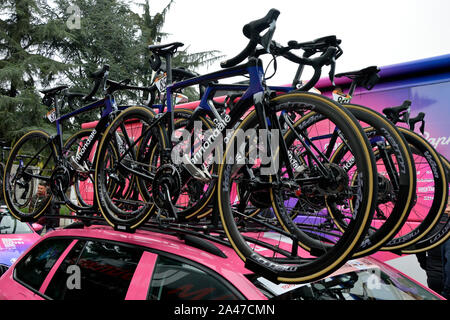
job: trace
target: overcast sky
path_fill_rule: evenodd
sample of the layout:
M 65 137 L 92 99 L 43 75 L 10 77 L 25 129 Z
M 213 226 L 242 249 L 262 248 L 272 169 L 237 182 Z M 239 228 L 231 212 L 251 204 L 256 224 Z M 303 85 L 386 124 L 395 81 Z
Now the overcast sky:
M 450 0 L 378 0 L 374 1 L 358 0 L 318 0 L 312 1 L 258 0 L 176 0 L 167 15 L 163 31 L 170 34 L 163 42 L 179 41 L 190 47 L 188 52 L 196 52 L 208 50 L 218 50 L 229 59 L 241 51 L 247 43 L 242 31 L 244 24 L 264 16 L 270 8 L 277 8 L 281 13 L 278 19 L 274 40 L 285 45 L 289 40 L 308 41 L 319 37 L 335 34 L 342 40 L 343 55 L 337 62 L 337 72 L 351 71 L 371 65 L 383 66 L 446 54 L 450 54 Z M 268 83 L 275 84 L 290 83 L 296 70 L 289 62 L 282 62 L 280 57 L 277 76 Z M 169 2 L 166 0 L 150 0 L 151 14 L 158 12 Z M 202 73 L 220 69 L 219 62 L 206 69 L 200 69 Z

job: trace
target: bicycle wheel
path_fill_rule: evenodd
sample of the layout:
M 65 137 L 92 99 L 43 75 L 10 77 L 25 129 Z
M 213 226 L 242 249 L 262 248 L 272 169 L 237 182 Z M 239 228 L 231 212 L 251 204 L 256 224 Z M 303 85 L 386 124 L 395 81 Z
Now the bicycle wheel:
M 0 185 L 3 186 L 3 178 L 5 169 L 5 165 L 2 163 L 0 163 Z M 2 201 L 3 203 L 4 198 L 3 193 L 4 192 L 0 193 L 0 201 Z
M 155 113 L 144 107 L 130 107 L 117 116 L 104 133 L 99 148 L 95 168 L 95 190 L 101 212 L 108 223 L 117 229 L 132 231 L 145 221 L 156 209 L 153 197 L 139 188 L 142 184 L 138 179 L 154 181 L 157 173 L 156 169 L 161 165 L 161 155 L 169 145 L 165 131 L 159 123 L 154 123 Z M 155 162 L 150 164 L 142 161 L 147 156 L 146 152 L 156 152 L 152 157 Z M 142 142 L 143 138 L 147 138 L 145 146 L 136 146 Z M 129 188 L 133 188 L 133 195 L 129 197 Z M 136 154 L 136 150 L 146 151 L 142 154 Z M 152 138 L 148 139 L 148 132 L 152 132 Z M 136 183 L 134 188 L 133 184 L 136 178 Z
M 267 181 L 254 183 L 261 177 L 263 167 L 256 162 L 252 165 L 227 163 L 230 155 L 235 154 L 235 143 L 242 149 L 242 144 L 237 141 L 238 133 L 253 127 L 257 117 L 254 111 L 241 122 L 229 140 L 224 157 L 225 163 L 220 164 L 218 174 L 217 206 L 224 229 L 234 249 L 245 263 L 247 268 L 261 272 L 276 282 L 302 283 L 321 278 L 333 272 L 343 264 L 362 241 L 369 226 L 375 207 L 375 196 L 377 189 L 375 160 L 368 141 L 356 120 L 349 112 L 333 101 L 322 96 L 310 93 L 291 93 L 272 99 L 270 103 L 270 112 L 296 112 L 303 120 L 298 139 L 304 142 L 301 146 L 310 150 L 299 154 L 303 165 L 298 176 L 293 179 L 286 174 L 287 162 L 292 163 L 287 154 L 281 157 L 277 174 L 269 175 Z M 358 177 L 353 185 L 349 185 L 350 178 L 341 166 L 330 164 L 328 154 L 340 143 L 348 144 L 354 156 L 355 167 Z M 347 228 L 342 232 L 333 226 L 323 229 L 327 221 L 332 221 L 326 216 L 327 207 L 334 206 L 336 210 L 347 210 L 349 200 L 354 202 L 352 212 L 348 212 L 351 218 Z M 291 220 L 292 212 L 298 202 L 304 202 L 299 196 L 311 194 L 310 204 L 322 208 L 316 217 L 303 217 L 295 221 Z M 275 250 L 271 252 L 261 251 L 258 246 L 250 245 L 243 236 L 249 231 L 255 232 L 255 226 L 259 226 L 256 235 L 259 241 L 274 241 L 273 247 L 282 247 L 292 255 L 288 258 L 281 256 Z M 249 218 L 244 212 L 248 202 L 257 205 L 260 201 L 252 202 L 251 196 L 257 192 L 265 205 L 270 201 L 271 211 L 266 210 L 256 217 Z M 236 185 L 238 185 L 242 196 L 236 197 Z M 313 128 L 314 124 L 324 121 L 321 125 Z M 277 149 L 273 159 L 278 159 Z M 243 192 L 243 187 L 247 187 L 247 192 Z M 314 190 L 321 191 L 313 195 Z M 271 123 L 277 119 L 271 118 Z
M 377 161 L 378 185 L 377 206 L 368 234 L 354 254 L 355 258 L 371 254 L 375 252 L 394 236 L 404 224 L 412 207 L 416 189 L 416 175 L 414 170 L 410 148 L 401 133 L 387 120 L 380 114 L 364 106 L 345 104 L 343 105 L 357 118 L 369 139 Z M 332 162 L 340 163 L 347 151 L 346 145 L 341 144 L 334 154 Z M 330 215 L 335 219 L 335 223 L 341 229 L 346 227 L 346 217 L 335 216 L 331 210 Z M 352 165 L 345 170 L 352 171 Z
M 70 187 L 66 190 L 67 198 L 71 201 L 66 204 L 72 211 L 85 210 L 94 210 L 97 206 L 94 189 L 94 172 L 93 168 L 98 142 L 94 140 L 92 147 L 85 164 L 89 170 L 87 171 L 80 171 L 74 168 Z M 84 129 L 71 136 L 65 143 L 63 149 L 63 155 L 67 160 L 78 154 L 89 139 L 94 129 Z M 135 184 L 133 183 L 127 185 L 127 190 L 123 192 L 127 197 L 131 197 Z M 110 146 L 111 150 L 110 154 L 114 154 L 117 158 L 117 150 L 115 150 L 113 146 Z M 115 185 L 115 190 L 120 189 L 120 183 Z
M 194 218 L 201 218 L 206 216 L 211 213 L 212 209 L 209 205 L 214 194 L 215 185 L 215 181 L 211 176 L 214 168 L 210 165 L 208 170 L 209 176 L 201 178 L 193 176 L 190 171 L 183 166 L 179 166 L 180 170 L 180 192 L 174 205 L 177 211 L 178 218 L 187 220 Z M 174 126 L 175 130 L 172 136 L 171 140 L 173 144 L 172 155 L 180 151 L 181 158 L 174 161 L 178 165 L 185 160 L 181 157 L 187 157 L 192 160 L 214 128 L 214 124 L 208 119 L 202 116 L 198 116 L 195 120 L 190 118 L 193 118 L 194 110 L 180 109 L 174 109 Z M 152 181 L 148 180 L 140 179 L 140 190 L 146 194 L 146 198 L 151 198 Z M 139 161 L 146 163 L 155 163 L 154 156 L 156 152 L 138 149 L 138 154 L 146 156 Z M 207 157 L 202 155 L 198 162 L 191 165 L 203 171 L 210 161 L 214 154 L 212 154 Z M 145 137 L 139 145 L 146 148 L 152 144 Z M 148 133 L 148 138 L 152 139 L 152 133 Z
M 72 202 L 66 204 L 71 210 L 76 211 L 80 209 L 87 209 L 92 208 L 95 202 L 94 199 L 94 179 L 92 171 L 82 172 L 74 170 L 71 186 L 67 189 L 67 197 Z M 93 129 L 84 129 L 76 133 L 66 140 L 63 149 L 63 156 L 67 159 L 77 155 L 89 139 Z M 92 168 L 97 143 L 96 141 L 86 163 L 89 168 Z
M 51 201 L 52 196 L 51 192 L 51 188 L 47 188 L 50 193 L 47 197 L 40 197 L 36 196 L 36 189 L 40 182 L 48 186 L 52 180 L 52 176 L 56 165 L 56 149 L 49 134 L 41 130 L 34 130 L 21 137 L 11 150 L 5 169 L 3 185 L 5 202 L 12 215 L 19 220 L 30 222 L 35 221 L 39 216 L 45 212 Z M 23 204 L 29 204 L 28 206 Z
M 438 224 L 428 233 L 420 240 L 411 246 L 401 250 L 401 254 L 413 254 L 430 250 L 440 245 L 446 241 L 450 238 L 450 216 L 444 210 L 441 214 Z M 450 162 L 444 157 L 440 154 L 440 158 L 444 165 L 446 169 L 447 175 L 447 183 L 450 183 L 449 177 L 450 171 Z
M 445 169 L 437 153 L 431 145 L 421 136 L 405 128 L 398 127 L 399 131 L 403 134 L 410 146 L 417 174 L 416 198 L 414 200 L 414 205 L 408 216 L 408 221 L 395 237 L 385 244 L 380 250 L 395 252 L 410 246 L 416 243 L 427 235 L 438 223 L 447 203 L 448 193 L 448 186 Z

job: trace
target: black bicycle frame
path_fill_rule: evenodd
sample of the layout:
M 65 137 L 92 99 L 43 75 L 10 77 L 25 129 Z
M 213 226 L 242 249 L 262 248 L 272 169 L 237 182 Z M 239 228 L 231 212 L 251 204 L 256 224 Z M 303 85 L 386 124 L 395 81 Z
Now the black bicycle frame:
M 60 102 L 56 98 L 55 107 L 57 134 L 51 137 L 48 143 L 45 144 L 31 159 L 21 170 L 29 177 L 40 179 L 44 181 L 49 181 L 53 178 L 34 174 L 26 171 L 30 163 L 32 163 L 46 147 L 53 144 L 56 149 L 56 154 L 54 156 L 57 164 L 61 164 L 64 165 L 64 150 L 62 122 L 70 118 L 97 108 L 104 107 L 102 111 L 101 118 L 98 122 L 93 131 L 94 134 L 88 138 L 89 142 L 80 158 L 79 162 L 85 161 L 93 148 L 94 142 L 100 139 L 101 133 L 105 131 L 109 124 L 110 120 L 110 115 L 122 109 L 116 107 L 114 99 L 111 94 L 106 96 L 106 97 L 93 103 L 61 116 L 60 111 L 61 107 Z M 49 157 L 43 167 L 44 169 L 46 167 L 50 158 Z M 51 148 L 53 153 L 53 148 Z

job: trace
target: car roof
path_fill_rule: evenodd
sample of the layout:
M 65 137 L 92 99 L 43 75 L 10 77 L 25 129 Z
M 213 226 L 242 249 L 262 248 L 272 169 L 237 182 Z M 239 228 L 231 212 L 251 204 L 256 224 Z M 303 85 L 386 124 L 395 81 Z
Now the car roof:
M 190 241 L 183 240 L 175 235 L 147 230 L 139 229 L 132 233 L 114 230 L 112 227 L 104 225 L 97 225 L 87 227 L 77 228 L 57 229 L 46 234 L 41 240 L 57 237 L 86 238 L 118 242 L 143 247 L 150 251 L 157 251 L 167 253 L 181 257 L 200 264 L 214 271 L 237 287 L 241 293 L 245 294 L 248 299 L 263 299 L 266 297 L 260 292 L 255 290 L 254 286 L 246 276 L 254 273 L 245 268 L 244 263 L 231 247 L 214 242 L 205 240 L 222 252 L 222 256 L 206 251 L 205 248 L 198 248 L 192 245 Z
M 175 234 L 168 231 L 139 229 L 132 233 L 116 230 L 108 225 L 101 225 L 85 226 L 82 224 L 73 228 L 63 228 L 54 230 L 45 235 L 43 239 L 51 237 L 61 237 L 88 238 L 118 242 L 126 244 L 140 246 L 152 251 L 160 251 L 186 258 L 204 265 L 214 270 L 219 269 L 224 270 L 224 269 L 245 275 L 253 274 L 253 272 L 245 268 L 245 264 L 239 257 L 231 246 L 222 244 L 222 241 L 214 240 L 207 240 L 194 236 L 186 240 L 181 234 Z M 363 268 L 377 266 L 386 269 L 396 270 L 396 269 L 371 256 L 350 260 L 343 266 L 327 277 L 343 273 L 352 269 L 356 264 Z M 204 243 L 192 244 L 191 238 L 196 238 Z M 206 245 L 215 247 L 214 250 L 206 247 Z
M 225 265 L 230 264 L 235 271 L 238 267 L 238 271 L 245 274 L 251 272 L 244 267 L 244 263 L 238 257 L 233 249 L 220 243 L 208 241 L 210 244 L 215 246 L 217 253 L 211 249 L 209 253 L 207 248 L 203 247 L 199 244 L 200 248 L 194 247 L 188 240 L 184 240 L 184 237 L 180 235 L 175 236 L 169 232 L 158 232 L 139 229 L 132 233 L 114 230 L 112 227 L 104 225 L 97 225 L 81 228 L 56 229 L 43 237 L 49 237 L 64 236 L 102 239 L 145 247 L 149 249 L 158 250 L 186 257 L 193 260 L 197 257 L 203 264 L 220 265 Z

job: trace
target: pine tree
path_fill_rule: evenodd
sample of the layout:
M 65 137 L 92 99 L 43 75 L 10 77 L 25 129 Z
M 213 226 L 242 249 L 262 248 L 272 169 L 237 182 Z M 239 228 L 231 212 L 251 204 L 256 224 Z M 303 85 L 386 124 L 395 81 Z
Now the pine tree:
M 162 32 L 163 27 L 166 16 L 174 2 L 173 0 L 168 3 L 161 12 L 157 13 L 153 16 L 151 14 L 149 0 L 147 0 L 142 5 L 144 12 L 142 16 L 138 16 L 139 25 L 142 32 L 141 35 L 141 44 L 143 44 L 144 59 L 140 73 L 141 77 L 140 82 L 144 85 L 148 86 L 151 85 L 152 78 L 151 80 L 152 71 L 148 62 L 150 57 L 148 46 L 156 43 L 163 42 L 164 38 L 169 34 Z M 172 66 L 178 68 L 185 68 L 191 71 L 196 71 L 199 66 L 210 65 L 222 57 L 217 50 L 213 50 L 194 53 L 189 53 L 189 44 L 185 44 L 185 47 L 178 51 L 172 62 Z M 199 93 L 196 87 L 190 87 L 183 90 L 184 94 L 188 96 L 190 100 L 195 100 L 199 98 Z M 145 100 L 149 97 L 144 96 Z
M 44 127 L 42 115 L 46 112 L 36 88 L 44 86 L 53 81 L 56 75 L 65 68 L 64 64 L 54 60 L 52 56 L 57 44 L 64 35 L 62 31 L 53 23 L 47 21 L 43 9 L 45 2 L 33 0 L 1 0 L 0 5 L 0 11 L 2 15 L 0 21 L 0 119 L 2 119 L 2 126 L 0 126 L 0 136 L 11 143 L 23 134 L 35 127 Z
M 58 84 L 67 84 L 71 89 L 87 93 L 93 85 L 87 75 L 107 63 L 111 66 L 110 78 L 114 80 L 131 79 L 133 84 L 144 86 L 150 85 L 152 71 L 148 62 L 149 55 L 148 46 L 167 36 L 163 31 L 165 18 L 175 1 L 171 0 L 161 12 L 151 15 L 149 0 L 143 4 L 143 13 L 134 13 L 124 0 L 56 0 L 50 3 L 42 0 L 0 0 L 0 116 L 4 124 L 0 129 L 0 137 L 11 142 L 33 128 L 42 128 L 54 131 L 54 126 L 46 121 L 43 116 L 49 109 L 41 103 L 42 95 L 37 90 Z M 173 62 L 173 67 L 185 67 L 192 71 L 201 65 L 209 63 L 218 59 L 216 50 L 191 54 L 185 49 L 178 53 Z M 98 116 L 91 113 L 78 117 L 67 124 L 69 130 L 78 130 L 81 123 L 94 120 Z M 80 28 L 69 28 L 67 23 L 71 18 L 71 12 L 66 9 L 74 5 L 79 9 L 80 19 Z M 137 93 L 126 92 L 122 95 L 118 94 L 119 100 L 139 102 L 147 98 L 139 98 Z M 196 91 L 188 91 L 190 96 L 195 97 Z

